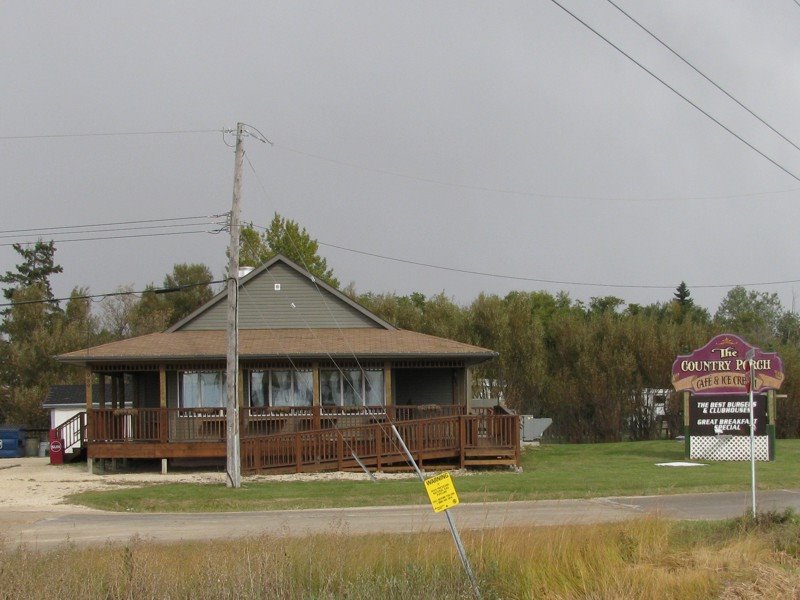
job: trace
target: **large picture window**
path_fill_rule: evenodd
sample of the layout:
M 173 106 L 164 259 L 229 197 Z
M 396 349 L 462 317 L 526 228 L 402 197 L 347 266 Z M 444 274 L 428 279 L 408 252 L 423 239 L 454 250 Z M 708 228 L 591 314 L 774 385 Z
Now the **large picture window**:
M 339 370 L 328 369 L 320 371 L 320 380 L 322 406 L 380 406 L 384 404 L 384 375 L 382 370 L 369 370 L 347 369 Z
M 251 371 L 250 376 L 250 405 L 256 407 L 271 406 L 275 407 L 290 406 L 311 406 L 313 397 L 313 376 L 311 371 L 271 369 L 260 371 Z
M 180 408 L 223 408 L 226 404 L 225 375 L 222 371 L 186 371 L 180 373 Z

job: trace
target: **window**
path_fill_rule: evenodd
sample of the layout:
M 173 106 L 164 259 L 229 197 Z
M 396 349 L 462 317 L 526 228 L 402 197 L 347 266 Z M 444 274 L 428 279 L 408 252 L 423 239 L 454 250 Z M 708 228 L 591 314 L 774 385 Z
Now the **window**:
M 321 401 L 323 406 L 381 406 L 384 402 L 384 375 L 382 370 L 364 370 L 352 369 L 334 370 L 320 370 Z
M 320 380 L 321 404 L 324 406 L 331 406 L 340 404 L 341 376 L 339 371 L 329 370 L 324 370 L 320 372 Z
M 275 407 L 286 406 L 311 406 L 313 394 L 313 377 L 311 371 L 270 369 L 262 371 L 251 371 L 250 376 L 250 405 L 256 407 L 271 406 Z
M 199 408 L 203 407 L 220 408 L 226 406 L 225 374 L 221 371 L 188 371 L 180 373 L 180 408 Z

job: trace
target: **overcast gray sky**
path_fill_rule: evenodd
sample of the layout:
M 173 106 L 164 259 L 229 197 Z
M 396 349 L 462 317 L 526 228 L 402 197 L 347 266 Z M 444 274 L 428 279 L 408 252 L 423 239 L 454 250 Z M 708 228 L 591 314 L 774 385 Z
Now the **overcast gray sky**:
M 220 214 L 230 210 L 234 155 L 218 131 L 242 121 L 260 129 L 275 146 L 247 138 L 242 210 L 243 218 L 265 225 L 276 211 L 306 227 L 320 242 L 407 261 L 526 279 L 491 277 L 413 265 L 324 246 L 320 249 L 343 283 L 354 281 L 359 291 L 441 292 L 467 304 L 482 291 L 503 295 L 512 289 L 566 291 L 576 300 L 611 294 L 639 304 L 666 300 L 684 279 L 698 302 L 713 312 L 728 289 L 701 286 L 786 281 L 757 289 L 778 293 L 788 309 L 799 284 L 800 184 L 655 80 L 549 0 L 502 2 L 37 2 L 25 0 L 0 3 L 0 167 L 3 244 L 26 239 L 17 230 Z M 793 1 L 619 1 L 619 5 L 796 144 L 800 144 L 800 7 Z M 65 271 L 53 281 L 60 296 L 78 284 L 103 293 L 125 284 L 159 283 L 177 262 L 204 262 L 220 277 L 225 265 L 226 233 L 57 242 L 57 259 Z M 562 0 L 567 7 L 698 105 L 795 175 L 800 176 L 800 153 L 717 91 L 605 1 Z M 82 233 L 44 232 L 57 239 L 175 232 L 171 229 Z M 81 137 L 77 134 L 192 130 L 208 132 Z M 0 246 L 0 270 L 14 269 L 18 256 L 6 245 Z

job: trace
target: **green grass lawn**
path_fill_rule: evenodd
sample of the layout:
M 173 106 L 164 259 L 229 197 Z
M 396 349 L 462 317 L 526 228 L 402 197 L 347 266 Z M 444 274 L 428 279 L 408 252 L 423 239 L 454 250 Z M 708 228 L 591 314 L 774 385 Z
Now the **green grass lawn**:
M 462 502 L 473 502 L 646 495 L 679 493 L 748 490 L 750 485 L 750 462 L 707 462 L 708 466 L 689 468 L 657 467 L 656 463 L 682 461 L 684 445 L 674 441 L 650 441 L 600 444 L 554 444 L 531 448 L 523 453 L 523 472 L 487 471 L 455 477 L 455 485 Z M 272 482 L 246 480 L 241 490 L 232 490 L 221 485 L 199 484 L 160 484 L 131 489 L 81 493 L 70 496 L 68 502 L 111 511 L 163 512 L 239 511 L 427 503 L 427 495 L 417 479 L 371 482 L 365 481 Z M 778 440 L 775 462 L 757 462 L 757 482 L 759 489 L 800 488 L 800 440 Z

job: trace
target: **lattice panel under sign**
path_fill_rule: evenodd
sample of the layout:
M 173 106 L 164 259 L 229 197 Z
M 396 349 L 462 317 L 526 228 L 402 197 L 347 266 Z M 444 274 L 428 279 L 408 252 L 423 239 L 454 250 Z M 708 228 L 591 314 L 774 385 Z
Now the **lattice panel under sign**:
M 725 461 L 745 461 L 750 460 L 750 436 L 690 436 L 690 458 L 695 459 Z M 763 461 L 769 461 L 769 436 L 754 436 L 754 452 L 756 460 Z

